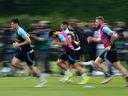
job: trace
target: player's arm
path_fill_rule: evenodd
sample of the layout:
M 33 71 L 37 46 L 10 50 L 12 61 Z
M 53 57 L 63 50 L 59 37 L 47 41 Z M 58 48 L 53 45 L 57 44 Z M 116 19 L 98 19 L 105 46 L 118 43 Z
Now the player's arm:
M 79 38 L 77 34 L 74 34 L 74 38 L 73 42 L 77 45 L 79 46 L 80 44 L 80 42 Z
M 80 41 L 73 40 L 74 43 L 79 46 L 80 45 Z
M 71 41 L 75 40 L 74 33 L 70 31 L 66 34 L 69 36 L 70 36 Z
M 114 32 L 110 33 L 111 38 L 110 42 L 110 46 L 112 46 L 114 42 L 118 39 L 118 34 Z
M 71 35 L 71 39 L 73 40 L 70 40 L 76 44 L 76 45 L 80 45 L 80 41 L 78 37 L 79 36 L 76 36 L 77 40 L 76 41 L 74 32 L 70 31 L 71 32 L 67 33 Z
M 74 33 L 70 31 L 71 32 L 67 33 L 71 35 L 74 36 Z
M 114 32 L 110 33 L 110 35 L 111 37 L 109 46 L 106 47 L 105 50 L 108 51 L 110 50 L 112 46 L 115 41 L 115 39 L 116 41 L 118 37 L 117 33 Z
M 35 36 L 31 36 L 32 38 L 38 41 L 44 41 L 48 39 L 46 38 L 44 38 L 40 37 L 33 35 Z
M 24 38 L 25 40 L 26 41 L 19 43 L 19 47 L 27 44 L 31 43 L 31 41 L 29 37 L 30 36 L 27 36 Z
M 106 26 L 106 27 L 103 28 L 103 31 L 108 35 L 111 37 L 110 42 L 110 46 L 112 46 L 116 39 L 117 41 L 118 37 L 118 34 L 110 29 L 110 28 Z
M 67 42 L 65 37 L 61 34 L 60 33 L 58 37 L 59 39 L 60 40 L 56 40 L 52 43 L 55 44 L 63 46 L 67 46 Z
M 53 44 L 57 45 L 66 46 L 67 46 L 67 42 L 65 41 L 60 41 L 56 40 L 52 42 L 54 43 Z
M 25 45 L 29 43 L 31 43 L 31 41 L 29 37 L 28 36 L 24 38 L 25 40 L 25 41 L 20 43 L 18 42 L 13 43 L 13 47 L 15 48 Z
M 99 43 L 101 43 L 101 38 L 94 37 L 92 36 L 88 36 L 87 39 L 88 43 L 94 42 Z
M 23 39 L 24 37 L 24 41 L 22 42 L 17 42 L 13 43 L 13 47 L 15 48 L 18 47 L 31 43 L 31 39 L 30 39 L 28 34 L 23 30 L 18 33 Z
M 105 50 L 108 51 L 110 50 L 112 46 L 116 39 L 117 41 L 118 37 L 118 34 L 110 29 L 110 28 L 106 26 L 106 27 L 103 28 L 103 31 L 112 38 L 110 38 L 110 42 L 109 46 L 106 47 Z
M 65 46 L 67 46 L 67 42 L 65 41 L 61 41 L 63 42 L 58 42 L 58 45 Z

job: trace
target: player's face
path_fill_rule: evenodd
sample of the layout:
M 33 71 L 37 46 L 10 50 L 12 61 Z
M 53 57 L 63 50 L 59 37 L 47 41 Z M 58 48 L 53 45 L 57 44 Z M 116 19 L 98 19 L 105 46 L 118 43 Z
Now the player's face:
M 95 24 L 97 29 L 98 28 L 99 28 L 101 23 L 99 19 L 96 19 Z
M 68 26 L 65 24 L 61 24 L 61 30 L 63 30 L 67 29 Z
M 57 38 L 56 32 L 54 32 L 52 36 L 52 38 Z
M 16 28 L 16 23 L 12 22 L 11 23 L 11 27 L 14 31 Z

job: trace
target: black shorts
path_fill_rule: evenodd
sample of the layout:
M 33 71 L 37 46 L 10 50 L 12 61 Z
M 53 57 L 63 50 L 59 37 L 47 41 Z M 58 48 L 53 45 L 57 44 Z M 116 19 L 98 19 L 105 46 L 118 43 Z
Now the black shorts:
M 22 52 L 20 49 L 19 51 L 16 55 L 15 57 L 21 60 L 21 61 L 25 61 L 26 62 L 28 66 L 35 64 L 34 52 L 33 48 L 31 51 L 27 52 Z
M 74 63 L 78 62 L 78 60 L 75 54 L 75 51 L 70 49 L 68 49 L 67 52 L 62 54 L 59 58 L 60 59 L 65 60 L 63 61 L 67 61 L 71 64 L 76 64 Z
M 112 49 L 109 51 L 105 51 L 100 55 L 100 59 L 101 58 L 104 60 L 108 60 L 112 63 L 119 61 L 119 59 L 117 57 L 117 53 L 116 49 Z
M 59 59 L 63 59 L 61 60 L 66 61 L 68 60 L 67 54 L 66 53 L 62 53 L 59 57 Z
M 80 60 L 80 50 L 75 50 L 75 54 L 78 60 Z

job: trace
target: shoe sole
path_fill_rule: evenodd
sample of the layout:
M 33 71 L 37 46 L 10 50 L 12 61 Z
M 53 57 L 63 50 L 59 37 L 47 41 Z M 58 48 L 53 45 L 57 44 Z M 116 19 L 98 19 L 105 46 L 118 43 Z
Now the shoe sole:
M 109 77 L 109 78 L 101 82 L 100 84 L 105 84 L 109 83 L 112 79 L 114 77 Z
M 42 82 L 42 83 L 35 86 L 33 87 L 39 87 L 37 88 L 41 87 L 45 87 L 43 86 L 48 82 L 46 81 Z

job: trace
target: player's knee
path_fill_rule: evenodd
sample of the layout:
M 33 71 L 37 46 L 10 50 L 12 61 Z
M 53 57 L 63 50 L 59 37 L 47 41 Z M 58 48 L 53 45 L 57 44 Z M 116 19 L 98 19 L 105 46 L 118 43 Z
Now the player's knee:
M 56 63 L 58 64 L 56 65 L 61 66 L 61 63 L 59 62 Z
M 60 67 L 62 63 L 59 59 L 57 62 L 58 67 L 59 65 Z
M 12 67 L 13 66 L 14 66 L 18 65 L 16 64 L 20 62 L 19 61 L 18 59 L 14 57 L 11 62 Z
M 95 66 L 96 65 L 99 65 L 99 62 L 98 61 L 94 61 Z
M 12 61 L 11 64 L 13 66 L 17 65 L 16 64 L 16 62 Z

